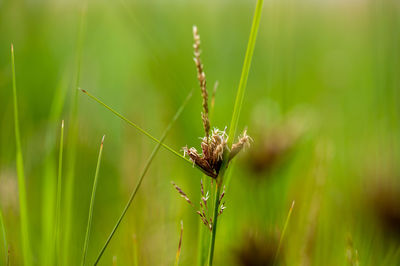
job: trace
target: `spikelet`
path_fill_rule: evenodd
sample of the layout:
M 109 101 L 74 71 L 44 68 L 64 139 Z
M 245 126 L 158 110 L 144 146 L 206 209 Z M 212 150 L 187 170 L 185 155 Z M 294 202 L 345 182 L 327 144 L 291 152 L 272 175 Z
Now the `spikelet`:
M 200 47 L 200 36 L 198 32 L 197 26 L 193 26 L 193 34 L 194 42 L 193 46 L 194 50 L 194 61 L 196 66 L 197 72 L 197 78 L 198 78 L 202 96 L 203 101 L 202 104 L 203 107 L 202 118 L 203 125 L 205 132 L 206 139 L 208 140 L 210 129 L 209 113 L 208 104 L 208 94 L 206 86 L 206 78 L 203 65 L 201 61 L 200 54 L 201 54 Z

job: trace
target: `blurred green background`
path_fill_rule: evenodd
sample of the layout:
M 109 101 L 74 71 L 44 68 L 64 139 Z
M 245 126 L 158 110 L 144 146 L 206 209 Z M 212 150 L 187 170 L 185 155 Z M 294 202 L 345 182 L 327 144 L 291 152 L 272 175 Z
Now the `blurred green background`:
M 215 257 L 215 265 L 271 265 L 285 220 L 293 199 L 295 203 L 278 261 L 281 265 L 400 265 L 400 137 L 400 2 L 396 0 L 269 0 L 264 3 L 263 14 L 239 125 L 240 130 L 246 127 L 254 141 L 251 147 L 236 160 L 231 181 L 226 192 L 226 210 L 219 221 Z M 10 248 L 10 265 L 22 265 L 17 177 L 16 173 L 10 47 L 14 43 L 22 145 L 28 197 L 29 226 L 35 265 L 43 265 L 48 252 L 47 229 L 51 226 L 54 204 L 53 190 L 56 180 L 59 129 L 62 118 L 66 126 L 63 180 L 75 179 L 72 221 L 68 222 L 64 213 L 66 204 L 63 199 L 62 229 L 71 224 L 70 254 L 65 259 L 66 265 L 76 265 L 80 262 L 98 150 L 102 135 L 106 136 L 97 192 L 87 262 L 92 263 L 122 210 L 155 144 L 82 93 L 78 94 L 78 132 L 76 152 L 71 151 L 71 116 L 76 84 L 92 93 L 158 138 L 191 89 L 195 88 L 193 97 L 166 140 L 167 144 L 179 151 L 186 145 L 198 148 L 203 134 L 201 119 L 201 97 L 192 56 L 192 24 L 198 26 L 202 42 L 202 56 L 210 93 L 215 80 L 219 81 L 211 125 L 222 129 L 230 123 L 256 0 L 191 1 L 173 0 L 129 1 L 44 1 L 0 0 L 0 203 Z M 102 258 L 101 265 L 111 265 L 114 257 L 117 265 L 134 265 L 136 256 L 139 265 L 170 265 L 174 263 L 179 237 L 181 219 L 184 225 L 181 265 L 196 265 L 198 258 L 198 233 L 204 227 L 193 210 L 176 192 L 170 181 L 180 186 L 196 204 L 199 200 L 201 173 L 162 149 L 151 166 L 128 214 Z M 1 244 L 0 265 L 6 260 Z

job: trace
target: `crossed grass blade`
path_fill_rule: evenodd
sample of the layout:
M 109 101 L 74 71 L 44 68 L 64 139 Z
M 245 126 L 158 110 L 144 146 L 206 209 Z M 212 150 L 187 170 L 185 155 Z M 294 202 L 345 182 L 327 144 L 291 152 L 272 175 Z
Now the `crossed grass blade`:
M 286 219 L 284 225 L 279 241 L 278 247 L 276 253 L 274 260 L 274 265 L 278 264 L 277 263 L 281 248 L 285 234 L 286 231 L 291 217 L 292 212 L 294 207 L 295 201 L 293 201 L 290 208 Z
M 97 265 L 109 244 L 112 238 L 119 227 L 120 224 L 125 216 L 135 197 L 137 192 L 138 191 L 145 176 L 154 158 L 158 152 L 164 141 L 167 135 L 175 122 L 181 114 L 192 95 L 191 91 L 176 113 L 166 128 L 160 140 L 154 139 L 157 143 L 146 163 L 144 168 L 141 173 L 138 181 L 126 205 L 116 223 L 99 253 L 93 265 Z M 135 124 L 126 119 L 124 119 L 122 115 L 120 115 L 114 111 L 110 108 L 107 108 L 116 114 L 122 119 L 132 125 L 136 125 Z M 147 135 L 150 136 L 152 135 Z
M 87 256 L 87 252 L 90 236 L 91 227 L 93 214 L 93 210 L 96 192 L 98 180 L 98 175 L 100 167 L 102 155 L 103 147 L 104 140 L 105 136 L 103 136 L 101 142 L 97 163 L 93 185 L 90 204 L 89 211 L 87 226 L 86 231 L 82 257 L 81 264 L 83 266 L 85 265 L 86 258 Z

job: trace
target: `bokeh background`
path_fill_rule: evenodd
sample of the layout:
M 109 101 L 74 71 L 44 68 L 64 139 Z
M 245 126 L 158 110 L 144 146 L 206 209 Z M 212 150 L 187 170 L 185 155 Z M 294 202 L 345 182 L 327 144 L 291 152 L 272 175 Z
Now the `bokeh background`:
M 396 0 L 266 0 L 239 125 L 240 130 L 246 128 L 255 142 L 235 161 L 232 178 L 226 190 L 226 209 L 219 220 L 215 258 L 215 265 L 272 265 L 280 235 L 291 204 L 295 203 L 278 261 L 281 265 L 400 265 L 400 189 L 399 184 L 400 112 L 400 2 Z M 0 203 L 10 248 L 11 265 L 22 265 L 17 178 L 16 174 L 10 46 L 14 44 L 22 145 L 27 186 L 31 243 L 36 264 L 41 266 L 48 256 L 49 232 L 52 223 L 60 123 L 63 118 L 66 126 L 63 194 L 69 180 L 75 180 L 71 220 L 67 220 L 63 201 L 62 230 L 70 226 L 70 254 L 61 261 L 73 266 L 80 262 L 98 150 L 102 135 L 106 136 L 94 211 L 92 231 L 87 261 L 92 263 L 123 208 L 155 144 L 85 95 L 79 92 L 76 116 L 79 124 L 75 152 L 71 148 L 72 106 L 77 85 L 89 91 L 158 138 L 191 89 L 195 88 L 193 97 L 166 140 L 167 144 L 179 151 L 185 145 L 198 147 L 203 133 L 201 118 L 201 97 L 192 56 L 192 25 L 197 24 L 201 35 L 204 65 L 210 92 L 215 81 L 219 81 L 211 124 L 221 129 L 229 125 L 256 0 L 200 1 L 161 0 L 139 1 L 44 1 L 0 0 Z M 176 192 L 170 181 L 180 186 L 196 204 L 200 198 L 200 172 L 162 149 L 151 166 L 129 212 L 99 264 L 136 265 L 170 265 L 174 263 L 179 238 L 180 220 L 185 224 L 180 265 L 195 265 L 198 261 L 198 234 L 204 229 L 192 208 Z M 1 245 L 0 264 L 6 259 Z

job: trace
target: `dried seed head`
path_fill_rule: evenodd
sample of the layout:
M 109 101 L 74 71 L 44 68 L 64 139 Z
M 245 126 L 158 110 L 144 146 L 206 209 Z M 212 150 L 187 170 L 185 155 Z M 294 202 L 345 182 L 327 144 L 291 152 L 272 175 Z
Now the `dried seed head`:
M 223 160 L 223 156 L 224 152 L 228 150 L 227 147 L 227 140 L 228 138 L 225 132 L 217 129 L 213 129 L 211 136 L 202 138 L 201 146 L 203 154 L 198 154 L 197 150 L 193 147 L 189 149 L 187 147 L 183 147 L 184 155 L 188 155 L 191 160 L 195 164 L 202 169 L 204 173 L 211 177 L 215 178 L 218 176 L 219 170 Z
M 247 130 L 244 130 L 244 131 L 241 137 L 239 137 L 239 141 L 236 143 L 232 145 L 232 148 L 229 156 L 229 160 L 233 159 L 243 148 L 250 146 L 250 141 L 252 141 L 252 140 L 247 134 Z
M 207 140 L 208 140 L 210 128 L 209 116 L 208 103 L 208 93 L 206 87 L 206 77 L 204 71 L 203 65 L 200 58 L 201 51 L 200 50 L 200 36 L 198 32 L 197 26 L 193 26 L 193 34 L 194 42 L 193 46 L 194 50 L 194 61 L 196 66 L 197 72 L 197 78 L 198 78 L 202 96 L 203 100 L 202 105 L 203 106 L 202 119 L 204 129 Z

